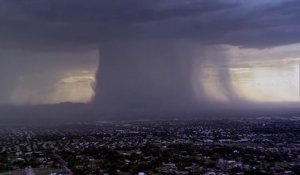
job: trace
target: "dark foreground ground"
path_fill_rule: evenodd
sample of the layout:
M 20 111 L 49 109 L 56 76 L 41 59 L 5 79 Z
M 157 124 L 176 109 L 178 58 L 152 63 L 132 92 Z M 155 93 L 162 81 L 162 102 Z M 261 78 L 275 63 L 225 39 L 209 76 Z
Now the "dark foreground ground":
M 0 130 L 0 174 L 46 174 L 76 174 L 80 175 L 99 174 L 175 174 L 207 174 L 211 175 L 220 174 L 300 174 L 300 121 L 298 117 L 292 117 L 288 119 L 278 117 L 274 118 L 263 118 L 236 120 L 178 120 L 150 121 L 146 120 L 110 122 L 106 121 L 56 124 L 47 127 L 31 126 L 9 126 L 1 125 Z

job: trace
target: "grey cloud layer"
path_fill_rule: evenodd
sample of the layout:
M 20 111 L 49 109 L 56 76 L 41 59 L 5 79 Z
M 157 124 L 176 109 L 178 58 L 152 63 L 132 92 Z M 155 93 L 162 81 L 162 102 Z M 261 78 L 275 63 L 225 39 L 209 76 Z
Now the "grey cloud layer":
M 199 0 L 190 0 L 186 1 L 178 0 L 117 0 L 113 1 L 109 0 L 51 0 L 0 0 L 0 36 L 2 40 L 9 41 L 13 40 L 20 42 L 34 39 L 37 42 L 60 42 L 97 43 L 103 40 L 137 38 L 135 39 L 154 38 L 187 38 L 194 39 L 203 43 L 225 43 L 253 47 L 267 47 L 271 46 L 298 42 L 300 38 L 299 32 L 300 24 L 297 22 L 300 16 L 300 2 L 295 0 L 277 1 L 236 1 L 230 0 L 226 1 L 216 0 L 209 1 Z
M 118 105 L 122 108 L 146 108 L 150 106 L 165 108 L 165 104 L 173 108 L 177 106 L 191 106 L 196 100 L 191 81 L 192 72 L 195 67 L 200 68 L 205 61 L 211 60 L 212 64 L 227 66 L 224 54 L 213 47 L 209 52 L 207 48 L 216 44 L 229 44 L 246 47 L 264 48 L 300 42 L 300 1 L 296 0 L 178 0 L 0 0 L 0 49 L 6 50 L 8 48 L 14 52 L 15 47 L 26 47 L 26 51 L 33 53 L 45 48 L 48 53 L 49 48 L 66 49 L 71 52 L 99 46 L 101 58 L 97 76 L 97 83 L 95 100 L 97 104 L 107 104 L 108 108 L 113 108 Z M 22 66 L 18 65 L 24 54 L 17 54 L 10 56 L 4 53 L 0 59 L 0 96 L 7 100 L 9 92 L 15 81 L 25 71 L 33 73 L 46 67 L 52 73 L 59 70 L 56 65 L 48 67 L 48 63 L 56 62 L 61 65 L 61 69 L 67 68 L 70 62 L 79 67 L 83 64 L 85 58 L 80 57 L 66 56 L 66 62 L 61 64 L 61 58 L 45 53 L 45 57 L 37 61 L 29 55 L 30 60 Z M 231 89 L 227 69 L 223 69 L 218 72 L 223 90 L 232 99 L 236 98 Z M 200 88 L 201 104 L 206 104 L 205 95 Z M 8 60 L 12 61 L 11 66 L 7 64 Z

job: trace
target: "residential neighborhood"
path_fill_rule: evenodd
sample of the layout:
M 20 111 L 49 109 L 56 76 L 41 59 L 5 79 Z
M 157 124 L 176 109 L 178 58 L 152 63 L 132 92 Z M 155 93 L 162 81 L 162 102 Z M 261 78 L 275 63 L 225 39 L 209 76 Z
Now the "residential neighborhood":
M 174 174 L 179 175 L 202 174 L 210 175 L 233 174 L 282 174 L 286 175 L 299 174 L 300 170 L 300 122 L 287 120 L 274 120 L 254 119 L 252 120 L 213 120 L 183 120 L 104 122 L 100 121 L 92 123 L 83 122 L 54 125 L 47 128 L 35 126 L 29 127 L 22 127 L 2 126 L 0 132 L 1 141 L 0 166 L 1 172 L 9 172 L 16 174 L 49 174 L 53 175 L 68 174 L 89 175 L 108 174 L 118 174 L 122 175 L 131 174 Z

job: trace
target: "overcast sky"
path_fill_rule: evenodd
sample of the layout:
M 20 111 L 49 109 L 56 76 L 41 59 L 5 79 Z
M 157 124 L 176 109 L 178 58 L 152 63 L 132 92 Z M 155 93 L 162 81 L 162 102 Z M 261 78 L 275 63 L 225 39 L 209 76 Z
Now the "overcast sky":
M 196 108 L 217 102 L 235 105 L 245 103 L 275 103 L 299 102 L 299 90 L 300 26 L 300 1 L 294 0 L 131 0 L 0 0 L 0 103 L 13 105 L 48 104 L 67 102 L 89 102 L 101 110 L 126 111 L 162 109 L 171 110 L 181 108 L 185 109 Z

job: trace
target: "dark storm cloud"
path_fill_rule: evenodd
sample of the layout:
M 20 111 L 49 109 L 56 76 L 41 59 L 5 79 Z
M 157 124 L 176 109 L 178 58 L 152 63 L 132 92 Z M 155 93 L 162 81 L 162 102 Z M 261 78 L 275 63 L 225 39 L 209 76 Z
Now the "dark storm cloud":
M 185 1 L 179 0 L 104 0 L 29 0 L 25 1 L 19 0 L 2 0 L 0 3 L 0 35 L 2 39 L 10 40 L 12 39 L 25 42 L 29 39 L 34 39 L 41 42 L 45 41 L 50 42 L 96 42 L 114 39 L 143 38 L 188 38 L 197 40 L 206 43 L 226 43 L 247 46 L 257 46 L 266 47 L 270 46 L 296 42 L 299 40 L 298 30 L 299 26 L 298 20 L 300 15 L 300 5 L 299 1 L 235 1 L 231 0 L 225 1 L 215 0 L 211 1 L 195 0 L 189 0 Z
M 212 45 L 223 44 L 230 44 L 242 47 L 249 47 L 262 48 L 300 42 L 300 23 L 296 22 L 300 19 L 300 2 L 296 0 L 257 0 L 253 1 L 223 0 L 0 0 L 0 48 L 24 48 L 33 52 L 40 49 L 45 51 L 52 48 L 59 49 L 80 50 L 90 45 L 93 47 L 99 44 L 100 60 L 97 77 L 97 83 L 95 101 L 99 104 L 111 106 L 121 106 L 125 108 L 141 108 L 150 106 L 165 108 L 166 104 L 174 108 L 178 106 L 190 106 L 195 103 L 194 94 L 191 83 L 192 71 L 208 60 L 215 64 L 227 66 L 223 53 L 216 49 L 209 51 L 217 53 L 205 55 L 205 50 Z M 221 85 L 227 96 L 234 101 L 236 97 L 230 86 L 228 69 L 219 69 Z M 8 58 L 0 58 L 0 64 L 4 65 Z M 7 80 L 11 78 L 0 73 L 0 78 Z M 9 86 L 2 85 L 1 89 L 8 91 Z M 46 57 L 48 61 L 60 59 Z M 17 61 L 21 58 L 9 58 Z M 204 101 L 205 95 L 199 97 Z
M 214 3 L 202 1 L 201 2 L 154 0 L 150 1 L 142 0 L 134 0 L 124 1 L 120 0 L 114 1 L 92 0 L 88 1 L 76 0 L 69 0 L 55 1 L 44 0 L 38 1 L 34 0 L 26 1 L 13 0 L 11 1 L 1 1 L 1 30 L 4 35 L 9 34 L 13 37 L 20 39 L 34 38 L 38 40 L 49 40 L 70 41 L 89 42 L 107 39 L 126 38 L 136 36 L 144 37 L 148 35 L 162 36 L 168 34 L 164 31 L 171 29 L 170 27 L 177 24 L 173 22 L 174 18 L 187 18 L 191 16 L 198 16 L 206 13 L 231 7 L 231 4 L 223 3 L 218 2 Z M 161 31 L 155 27 L 151 29 L 156 22 L 169 23 L 170 20 L 171 23 L 161 27 Z M 175 37 L 176 31 L 173 31 Z M 180 20 L 178 24 L 181 25 Z

